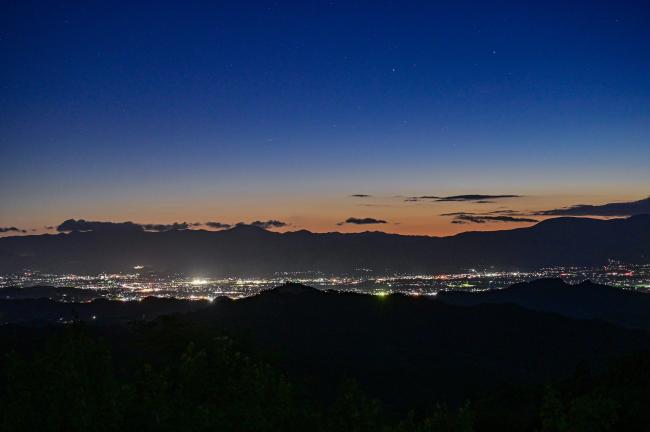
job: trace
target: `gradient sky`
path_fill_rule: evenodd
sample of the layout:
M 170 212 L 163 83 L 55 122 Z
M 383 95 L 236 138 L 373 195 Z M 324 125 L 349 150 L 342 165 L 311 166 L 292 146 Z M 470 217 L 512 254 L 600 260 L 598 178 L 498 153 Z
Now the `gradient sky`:
M 379 229 L 399 233 L 447 234 L 469 229 L 497 229 L 524 225 L 499 222 L 468 226 L 451 224 L 446 212 L 500 209 L 539 210 L 581 203 L 595 204 L 644 198 L 650 191 L 650 5 L 647 1 L 523 2 L 297 2 L 131 2 L 17 2 L 5 3 L 0 18 L 0 83 L 0 225 L 40 230 L 69 218 L 140 222 L 285 220 L 290 229 L 304 228 L 316 231 Z M 403 202 L 408 195 L 517 194 L 525 197 L 488 203 Z M 388 224 L 366 226 L 336 224 L 350 216 L 384 219 Z M 352 199 L 351 194 L 372 194 L 373 198 Z

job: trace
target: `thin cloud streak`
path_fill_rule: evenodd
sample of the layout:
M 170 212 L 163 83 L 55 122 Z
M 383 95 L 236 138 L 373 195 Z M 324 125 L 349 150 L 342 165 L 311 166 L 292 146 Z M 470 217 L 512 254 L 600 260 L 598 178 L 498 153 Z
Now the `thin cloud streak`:
M 0 233 L 17 232 L 24 233 L 28 232 L 26 230 L 18 228 L 14 226 L 10 226 L 12 227 L 0 227 Z
M 462 214 L 457 214 L 450 223 L 457 224 L 466 224 L 470 223 L 477 224 L 482 224 L 490 222 L 500 222 L 523 223 L 535 223 L 539 221 L 537 219 L 527 218 L 508 216 L 492 216 L 484 215 Z
M 235 225 L 239 226 L 243 226 L 248 225 L 264 229 L 266 230 L 274 228 L 280 228 L 285 227 L 290 225 L 288 223 L 277 220 L 273 220 L 261 221 L 257 220 L 249 223 L 240 222 Z
M 384 220 L 367 217 L 365 218 L 361 218 L 351 217 L 342 222 L 337 223 L 337 225 L 341 226 L 345 224 L 363 225 L 378 224 L 384 224 L 388 223 L 388 222 Z
M 636 201 L 629 202 L 609 203 L 601 205 L 594 205 L 580 204 L 568 207 L 541 211 L 534 213 L 535 215 L 546 216 L 601 216 L 605 217 L 630 216 L 641 214 L 650 214 L 650 197 Z
M 407 197 L 404 201 L 411 202 L 425 201 L 444 202 L 464 202 L 487 203 L 493 203 L 493 200 L 512 198 L 520 198 L 522 195 L 505 194 L 495 195 L 473 194 L 469 194 L 465 195 L 439 196 L 428 195 Z

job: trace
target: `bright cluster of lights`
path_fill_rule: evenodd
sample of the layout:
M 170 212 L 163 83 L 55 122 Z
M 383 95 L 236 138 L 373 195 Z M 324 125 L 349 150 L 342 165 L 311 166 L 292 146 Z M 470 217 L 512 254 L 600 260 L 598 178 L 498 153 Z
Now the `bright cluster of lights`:
M 4 287 L 35 287 L 39 286 L 74 287 L 73 291 L 57 290 L 57 301 L 89 301 L 94 298 L 106 298 L 126 301 L 142 299 L 149 296 L 178 298 L 196 300 L 212 300 L 217 297 L 224 296 L 236 299 L 255 295 L 289 281 L 300 283 L 317 288 L 376 295 L 381 298 L 396 292 L 414 296 L 435 296 L 438 292 L 451 290 L 480 291 L 503 288 L 519 282 L 542 278 L 559 277 L 570 283 L 576 283 L 587 280 L 633 290 L 650 291 L 650 264 L 636 265 L 611 262 L 607 265 L 599 267 L 557 267 L 541 269 L 533 272 L 482 270 L 472 269 L 461 273 L 418 275 L 409 274 L 375 275 L 366 268 L 349 275 L 325 275 L 319 272 L 307 273 L 297 273 L 283 272 L 269 278 L 211 278 L 207 276 L 156 273 L 148 270 L 129 273 L 100 274 L 96 275 L 52 274 L 29 271 L 20 274 L 0 275 L 0 297 Z M 35 296 L 49 296 L 54 295 L 50 291 L 34 293 Z M 144 266 L 137 264 L 132 269 L 143 270 Z
M 192 286 L 201 286 L 206 285 L 210 282 L 207 279 L 195 278 L 190 281 Z

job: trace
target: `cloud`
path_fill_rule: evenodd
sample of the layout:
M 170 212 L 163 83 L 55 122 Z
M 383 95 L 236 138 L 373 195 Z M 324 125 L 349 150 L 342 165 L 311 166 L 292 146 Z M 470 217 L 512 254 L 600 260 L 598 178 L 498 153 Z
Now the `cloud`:
M 367 203 L 360 203 L 356 205 L 362 207 L 384 207 L 382 208 L 390 207 L 394 207 L 394 205 L 390 204 L 385 204 Z
M 404 201 L 411 202 L 415 202 L 423 200 L 431 200 L 437 202 L 467 202 L 467 201 L 479 203 L 494 203 L 492 200 L 510 198 L 519 198 L 521 195 L 511 195 L 509 194 L 495 195 L 469 194 L 467 195 L 439 196 L 428 195 L 407 197 Z
M 602 205 L 591 205 L 581 204 L 563 208 L 540 211 L 533 214 L 544 216 L 613 216 L 630 216 L 640 214 L 650 214 L 650 197 L 636 201 L 628 202 L 610 203 Z
M 438 200 L 442 198 L 438 196 L 426 195 L 422 195 L 424 196 L 412 196 L 405 198 L 406 203 L 407 202 L 416 202 L 422 200 Z
M 237 224 L 238 226 L 245 225 L 249 225 L 264 229 L 281 228 L 289 225 L 289 224 L 278 220 L 274 220 L 262 221 L 257 220 L 252 222 L 248 224 L 241 222 Z
M 440 216 L 456 216 L 461 215 L 484 216 L 498 215 L 521 216 L 529 216 L 533 215 L 529 212 L 522 212 L 514 210 L 506 209 L 497 210 L 486 212 L 481 212 L 477 213 L 475 212 L 463 212 L 465 211 L 446 213 L 440 214 Z
M 76 220 L 74 219 L 68 219 L 56 227 L 56 230 L 60 232 L 68 232 L 79 231 L 83 232 L 90 231 L 132 232 L 153 231 L 159 232 L 175 230 L 186 230 L 194 226 L 202 225 L 199 223 L 175 222 L 171 224 L 140 224 L 129 221 L 123 222 L 87 221 L 83 219 Z
M 190 226 L 196 226 L 195 224 L 191 224 L 184 222 L 179 223 L 175 222 L 171 224 L 145 224 L 141 225 L 142 229 L 149 231 L 153 231 L 160 232 L 176 230 L 186 230 L 190 229 Z
M 453 213 L 454 217 L 451 223 L 458 224 L 463 224 L 470 223 L 481 224 L 491 222 L 502 222 L 525 223 L 533 223 L 538 222 L 538 220 L 530 218 L 508 216 L 504 215 L 496 216 L 485 215 L 469 214 L 457 213 L 459 214 L 454 214 Z M 446 215 L 452 215 L 451 213 Z
M 523 216 L 528 216 L 528 214 L 513 210 L 507 209 L 502 209 L 484 213 L 462 212 L 443 213 L 441 216 L 449 216 L 453 217 L 451 223 L 456 224 L 466 224 L 470 223 L 481 224 L 491 222 L 502 222 L 525 223 L 533 223 L 538 222 L 538 220 Z
M 483 195 L 475 194 L 473 195 L 459 195 L 443 197 L 438 198 L 436 201 L 441 202 L 447 202 L 470 201 L 474 201 L 478 202 L 481 201 L 498 199 L 511 198 L 517 198 L 521 196 L 517 195 Z
M 340 226 L 346 224 L 366 225 L 369 224 L 386 224 L 387 222 L 388 221 L 368 217 L 364 218 L 359 218 L 351 217 L 342 222 L 340 222 L 336 224 Z
M 366 194 L 353 194 L 349 196 L 351 197 L 358 198 L 367 198 L 372 197 L 372 195 Z
M 529 216 L 532 214 L 519 211 L 507 209 L 499 209 L 501 210 L 496 210 L 489 212 L 485 213 L 488 214 L 493 214 L 510 215 Z
M 10 227 L 0 227 L 0 233 L 15 232 L 25 233 L 27 232 L 26 230 L 17 228 L 17 227 L 12 226 Z
M 209 221 L 210 222 L 206 222 L 202 225 L 204 225 L 211 228 L 218 229 L 229 229 L 233 225 L 219 222 Z
M 61 232 L 84 231 L 128 231 L 130 232 L 143 231 L 143 227 L 141 225 L 130 222 L 123 222 L 119 223 L 111 222 L 87 221 L 83 219 L 76 220 L 74 219 L 68 219 L 56 227 L 57 231 Z
M 84 231 L 117 231 L 136 232 L 149 231 L 160 232 L 180 230 L 190 230 L 196 227 L 205 226 L 214 229 L 229 229 L 234 225 L 225 223 L 213 221 L 203 222 L 176 222 L 169 224 L 142 224 L 131 222 L 106 222 L 69 219 L 65 221 L 55 228 L 60 232 Z M 262 221 L 256 220 L 249 224 L 242 222 L 235 225 L 249 225 L 265 229 L 280 228 L 290 225 L 289 224 L 278 220 L 272 220 Z

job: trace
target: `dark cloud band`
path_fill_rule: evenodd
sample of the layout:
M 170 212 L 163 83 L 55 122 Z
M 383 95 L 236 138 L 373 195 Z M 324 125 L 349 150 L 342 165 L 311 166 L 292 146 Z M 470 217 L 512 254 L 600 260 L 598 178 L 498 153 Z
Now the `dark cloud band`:
M 455 214 L 453 219 L 451 222 L 455 224 L 465 224 L 469 223 L 480 224 L 491 222 L 502 222 L 525 223 L 534 223 L 538 222 L 538 220 L 530 218 L 507 216 L 493 216 L 487 215 L 465 214 L 459 213 L 461 214 Z
M 155 231 L 160 232 L 178 230 L 188 230 L 192 226 L 197 226 L 194 224 L 190 224 L 186 222 L 182 222 L 180 223 L 176 222 L 171 224 L 144 224 L 140 226 L 147 231 Z
M 175 222 L 171 224 L 140 224 L 129 221 L 123 222 L 87 221 L 83 219 L 76 220 L 74 219 L 68 219 L 56 227 L 56 230 L 60 232 L 70 232 L 79 231 L 84 232 L 88 231 L 131 232 L 154 231 L 159 232 L 177 230 L 186 230 L 194 226 L 202 225 L 199 223 Z
M 232 227 L 232 225 L 230 224 L 212 221 L 208 221 L 210 222 L 205 222 L 204 225 L 210 228 L 217 229 L 228 229 Z
M 131 231 L 129 232 L 143 231 L 144 229 L 142 225 L 131 222 L 122 222 L 118 223 L 114 222 L 87 221 L 83 219 L 76 220 L 74 219 L 68 219 L 56 227 L 57 231 L 62 232 L 85 231 Z
M 368 218 L 359 218 L 351 217 L 342 222 L 340 222 L 336 225 L 353 224 L 359 225 L 380 224 L 385 224 L 388 222 L 384 220 L 367 217 Z
M 0 227 L 0 233 L 16 232 L 25 233 L 28 231 L 12 226 L 10 227 Z
M 244 226 L 248 225 L 264 229 L 280 228 L 285 227 L 289 225 L 288 223 L 277 220 L 273 220 L 261 221 L 257 220 L 250 223 L 240 222 L 235 225 L 238 226 Z
M 423 196 L 414 196 L 406 198 L 405 201 L 414 202 L 420 201 L 451 202 L 465 202 L 488 203 L 493 203 L 493 200 L 512 198 L 518 198 L 522 196 L 518 195 L 506 194 L 496 195 L 470 194 L 466 195 L 440 196 L 425 195 Z
M 590 205 L 580 204 L 564 208 L 554 209 L 536 212 L 535 215 L 546 216 L 601 216 L 605 217 L 630 216 L 641 214 L 650 214 L 650 197 L 636 201 L 630 202 L 610 203 L 602 205 Z

